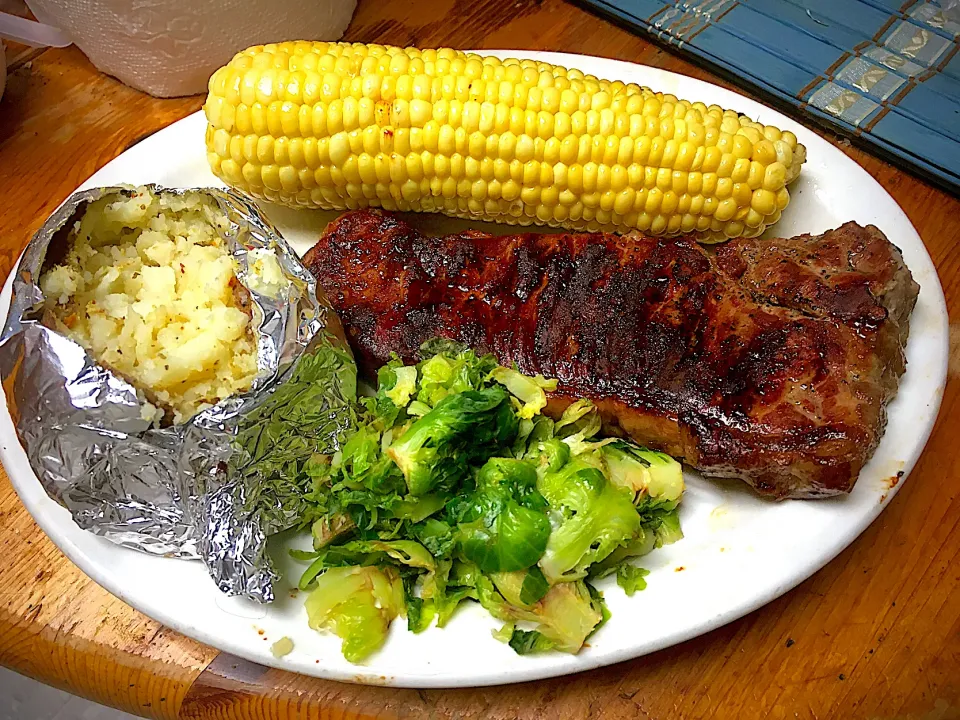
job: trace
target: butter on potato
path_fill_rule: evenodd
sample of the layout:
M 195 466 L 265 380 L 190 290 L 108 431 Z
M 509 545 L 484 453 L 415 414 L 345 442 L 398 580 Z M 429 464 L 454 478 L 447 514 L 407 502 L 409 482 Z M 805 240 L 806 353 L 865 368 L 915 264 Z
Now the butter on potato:
M 214 200 L 198 192 L 184 195 L 155 194 L 146 188 L 137 188 L 130 197 L 114 193 L 90 204 L 71 232 L 68 252 L 63 261 L 41 274 L 40 285 L 56 329 L 80 344 L 99 362 L 141 389 L 151 402 L 172 413 L 173 422 L 181 423 L 203 409 L 250 387 L 257 372 L 257 347 L 252 329 L 248 295 L 237 279 L 235 263 L 218 229 L 226 229 L 227 219 Z

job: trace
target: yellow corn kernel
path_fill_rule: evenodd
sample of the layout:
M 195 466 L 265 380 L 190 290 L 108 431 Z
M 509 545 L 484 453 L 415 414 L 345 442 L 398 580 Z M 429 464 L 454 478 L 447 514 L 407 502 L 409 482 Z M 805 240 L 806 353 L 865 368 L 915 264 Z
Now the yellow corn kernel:
M 718 178 L 715 194 L 718 199 L 724 200 L 732 196 L 734 182 L 729 178 Z
M 786 172 L 785 168 L 781 163 L 777 162 L 765 167 L 762 184 L 763 189 L 772 192 L 776 192 L 785 185 Z
M 751 208 L 760 214 L 765 216 L 771 214 L 777 209 L 776 205 L 777 199 L 776 195 L 771 191 L 763 189 L 758 189 L 752 195 Z
M 751 163 L 748 159 L 740 158 L 735 161 L 733 170 L 730 175 L 730 178 L 736 183 L 742 183 L 748 180 Z
M 747 227 L 753 229 L 759 227 L 763 223 L 764 217 L 753 209 L 751 208 L 748 212 L 744 222 Z
M 710 197 L 715 196 L 717 188 L 718 179 L 716 173 L 706 173 L 702 175 L 701 193 L 706 197 Z
M 750 146 L 750 150 L 752 154 L 752 159 L 756 160 L 764 164 L 771 164 L 777 161 L 777 154 L 774 145 L 769 141 L 764 139 L 757 143 Z M 751 157 L 750 154 L 745 157 Z
M 743 234 L 745 230 L 745 226 L 743 222 L 735 220 L 728 223 L 723 230 L 726 236 L 730 238 L 737 237 Z
M 679 197 L 672 190 L 668 190 L 663 196 L 660 207 L 660 212 L 664 215 L 670 218 L 677 217 L 681 217 L 677 213 L 679 202 Z
M 752 191 L 747 183 L 735 183 L 732 192 L 732 196 L 737 202 L 739 208 L 745 212 L 750 208 L 752 199 Z
M 783 209 L 785 209 L 789 202 L 789 193 L 785 188 L 781 188 L 776 195 L 776 204 L 777 212 L 782 212 Z

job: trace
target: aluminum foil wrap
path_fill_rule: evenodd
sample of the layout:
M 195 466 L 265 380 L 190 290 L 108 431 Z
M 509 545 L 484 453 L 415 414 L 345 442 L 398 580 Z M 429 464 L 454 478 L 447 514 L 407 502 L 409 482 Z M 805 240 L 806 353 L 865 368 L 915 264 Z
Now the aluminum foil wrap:
M 56 240 L 61 242 L 89 203 L 111 193 L 130 191 L 123 188 L 101 188 L 78 192 L 69 198 L 31 239 L 15 273 L 11 307 L 0 340 L 0 369 L 11 415 L 31 466 L 48 494 L 69 510 L 78 525 L 121 545 L 150 553 L 203 560 L 221 591 L 263 602 L 271 602 L 276 574 L 266 550 L 266 537 L 298 522 L 297 512 L 282 491 L 242 468 L 248 458 L 234 441 L 274 393 L 291 377 L 300 359 L 324 344 L 338 346 L 338 340 L 324 328 L 340 326 L 333 309 L 317 300 L 315 281 L 280 234 L 250 201 L 227 189 L 171 190 L 149 185 L 154 193 L 204 192 L 216 200 L 231 222 L 224 236 L 236 262 L 238 280 L 249 290 L 252 302 L 252 325 L 257 339 L 259 371 L 250 390 L 202 411 L 181 426 L 157 427 L 141 417 L 141 402 L 134 387 L 95 362 L 80 345 L 40 323 L 44 298 L 38 283 L 49 245 Z M 318 452 L 334 452 L 351 424 L 356 371 L 346 349 L 338 349 L 343 372 L 333 372 L 314 410 L 329 420 L 313 438 Z M 262 249 L 273 249 L 288 283 L 275 297 L 260 293 L 251 267 Z

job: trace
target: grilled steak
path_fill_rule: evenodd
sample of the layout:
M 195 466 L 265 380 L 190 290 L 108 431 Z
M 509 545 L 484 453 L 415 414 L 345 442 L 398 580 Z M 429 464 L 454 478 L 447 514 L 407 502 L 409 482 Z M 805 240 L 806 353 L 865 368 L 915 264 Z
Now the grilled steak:
M 477 231 L 441 238 L 425 237 L 396 217 L 369 210 L 346 213 L 331 225 L 304 259 L 340 314 L 362 370 L 371 375 L 394 352 L 413 362 L 423 341 L 438 336 L 455 339 L 530 374 L 540 373 L 560 380 L 546 411 L 556 415 L 575 398 L 586 397 L 598 404 L 608 432 L 625 433 L 641 443 L 668 452 L 709 475 L 742 478 L 761 493 L 778 497 L 821 497 L 850 491 L 861 469 L 876 447 L 885 425 L 885 404 L 895 393 L 904 368 L 908 321 L 919 291 L 898 250 L 875 228 L 848 224 L 819 236 L 767 241 L 740 239 L 707 248 L 690 239 L 582 234 L 491 236 Z

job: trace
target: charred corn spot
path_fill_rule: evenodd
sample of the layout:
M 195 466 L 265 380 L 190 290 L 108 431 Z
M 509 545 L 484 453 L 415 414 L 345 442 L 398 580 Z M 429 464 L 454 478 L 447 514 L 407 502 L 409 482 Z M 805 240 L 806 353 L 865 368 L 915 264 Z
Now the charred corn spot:
M 609 81 L 538 61 L 482 57 L 449 49 L 427 50 L 347 43 L 289 42 L 248 48 L 212 76 L 205 105 L 207 154 L 211 168 L 223 181 L 255 197 L 294 206 L 341 210 L 360 207 L 423 211 L 523 225 L 537 223 L 577 230 L 624 232 L 636 229 L 656 234 L 706 232 L 713 241 L 744 234 L 753 237 L 777 220 L 789 200 L 788 184 L 798 176 L 806 154 L 793 133 L 757 123 L 733 111 L 683 100 L 633 84 Z

